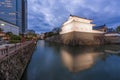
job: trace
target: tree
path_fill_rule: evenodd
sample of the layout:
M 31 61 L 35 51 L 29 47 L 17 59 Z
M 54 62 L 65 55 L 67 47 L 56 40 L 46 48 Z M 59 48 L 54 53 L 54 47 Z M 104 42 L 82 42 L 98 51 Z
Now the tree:
M 8 32 L 7 31 L 6 35 L 10 36 L 14 34 L 12 32 Z
M 12 43 L 16 43 L 20 42 L 21 38 L 19 37 L 21 36 L 15 35 L 11 32 L 7 32 L 6 35 L 7 36 L 9 37 L 9 42 Z
M 57 27 L 53 28 L 52 32 L 57 33 L 58 33 L 62 30 L 60 29 L 62 28 Z
M 3 30 L 4 29 L 0 28 L 0 32 L 3 32 Z
M 38 39 L 37 38 L 37 34 L 36 34 L 32 32 L 27 32 L 26 36 L 26 40 Z
M 120 32 L 120 27 L 119 25 L 116 29 L 117 32 Z

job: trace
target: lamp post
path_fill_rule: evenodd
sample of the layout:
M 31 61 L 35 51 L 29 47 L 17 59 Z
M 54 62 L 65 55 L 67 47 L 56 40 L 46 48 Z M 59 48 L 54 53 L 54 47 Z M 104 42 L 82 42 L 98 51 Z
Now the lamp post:
M 2 29 L 4 28 L 2 27 L 6 25 L 4 23 L 0 21 L 0 28 L 1 28 L 0 32 L 4 31 Z
M 5 24 L 0 22 L 0 35 L 1 33 L 0 37 L 0 41 L 2 41 L 3 33 L 2 34 L 3 30 L 2 26 L 5 26 Z
M 1 26 L 2 26 L 6 25 L 2 23 Z
M 2 30 L 2 26 L 5 26 L 5 24 L 0 22 L 0 27 Z

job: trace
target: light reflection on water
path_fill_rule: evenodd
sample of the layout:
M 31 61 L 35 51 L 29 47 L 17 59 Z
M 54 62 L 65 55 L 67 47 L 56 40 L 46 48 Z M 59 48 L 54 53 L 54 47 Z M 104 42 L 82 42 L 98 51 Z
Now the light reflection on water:
M 91 68 L 97 61 L 102 60 L 104 61 L 107 57 L 107 55 L 120 55 L 119 52 L 120 54 L 120 46 L 118 45 L 107 45 L 105 46 L 95 46 L 97 47 L 93 46 L 95 47 L 88 46 L 90 47 L 85 46 L 81 47 L 70 47 L 66 46 L 62 47 L 60 51 L 61 51 L 61 55 L 63 63 L 71 72 L 76 72 Z
M 74 53 L 71 53 L 63 48 L 62 50 L 61 48 L 61 54 L 64 65 L 72 72 L 77 72 L 83 70 L 88 69 L 93 66 L 98 56 L 103 55 L 101 54 L 100 54 L 96 52 L 97 53 L 93 52 L 85 53 L 79 53 L 81 54 L 77 53 L 76 55 L 71 55 Z
M 42 41 L 39 41 L 37 45 L 36 49 L 28 66 L 25 73 L 24 72 L 23 80 L 120 80 L 119 74 L 120 74 L 120 54 L 120 45 L 115 45 L 97 46 L 92 46 L 86 47 L 88 46 L 75 47 L 65 46 L 57 44 L 50 43 Z

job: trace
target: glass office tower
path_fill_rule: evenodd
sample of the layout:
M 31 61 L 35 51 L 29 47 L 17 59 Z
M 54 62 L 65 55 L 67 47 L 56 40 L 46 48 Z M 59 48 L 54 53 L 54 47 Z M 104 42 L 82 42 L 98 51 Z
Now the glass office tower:
M 0 19 L 1 19 L 8 22 L 16 25 L 20 27 L 20 33 L 25 33 L 27 29 L 27 0 L 0 0 Z

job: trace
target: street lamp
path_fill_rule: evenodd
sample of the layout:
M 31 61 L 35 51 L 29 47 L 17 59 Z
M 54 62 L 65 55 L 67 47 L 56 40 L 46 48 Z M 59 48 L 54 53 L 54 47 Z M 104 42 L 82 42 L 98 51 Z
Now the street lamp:
M 5 24 L 3 23 L 0 24 L 1 26 L 5 26 Z
M 4 31 L 2 29 L 4 28 L 2 27 L 6 25 L 4 23 L 0 22 L 0 26 L 1 30 L 0 31 Z
M 5 24 L 0 22 L 0 41 L 1 41 L 4 34 L 3 33 L 2 34 L 3 30 L 2 26 L 5 26 Z

